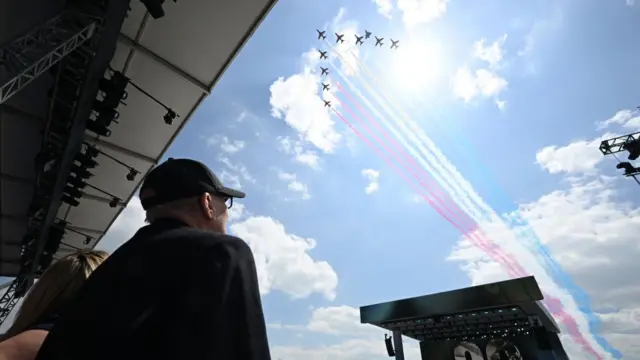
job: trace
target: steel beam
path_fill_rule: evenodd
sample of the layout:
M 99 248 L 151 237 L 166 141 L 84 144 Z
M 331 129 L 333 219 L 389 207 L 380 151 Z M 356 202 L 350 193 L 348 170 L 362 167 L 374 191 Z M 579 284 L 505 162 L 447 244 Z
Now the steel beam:
M 208 86 L 192 76 L 182 69 L 163 58 L 152 51 L 131 39 L 123 34 L 119 34 L 119 42 L 133 50 L 146 56 L 195 86 L 207 95 L 211 92 Z
M 93 103 L 97 95 L 99 82 L 103 77 L 115 52 L 119 32 L 125 19 L 129 6 L 129 1 L 116 0 L 106 1 L 89 1 L 81 2 L 82 6 L 86 6 L 86 11 L 93 11 L 96 18 L 101 18 L 101 26 L 97 41 L 91 43 L 91 49 L 93 57 L 85 70 L 81 87 L 78 98 L 74 102 L 75 106 L 70 120 L 71 126 L 68 135 L 68 140 L 65 146 L 58 166 L 49 201 L 43 210 L 42 226 L 36 241 L 34 254 L 32 259 L 23 259 L 26 261 L 21 272 L 30 280 L 35 277 L 40 265 L 40 259 L 49 234 L 49 230 L 57 217 L 58 210 L 62 203 L 61 198 L 76 155 L 80 152 L 83 143 L 87 120 L 92 110 Z
M 2 325 L 17 303 L 19 299 L 16 295 L 16 289 L 20 279 L 16 277 L 11 283 L 5 292 L 0 299 L 0 325 Z
M 95 21 L 86 15 L 75 11 L 68 11 L 52 19 L 41 26 L 11 42 L 0 50 L 0 65 L 6 69 L 7 76 L 0 77 L 0 105 L 6 101 L 50 68 L 93 36 L 97 29 Z
M 156 159 L 117 145 L 91 134 L 85 134 L 85 140 L 92 145 L 99 146 L 131 157 L 135 159 L 140 160 L 153 165 L 156 165 L 157 163 Z
M 613 138 L 602 141 L 599 148 L 603 155 L 608 155 L 624 151 L 626 150 L 622 147 L 627 143 L 636 140 L 640 139 L 640 132 L 636 132 L 638 133 L 634 133 Z

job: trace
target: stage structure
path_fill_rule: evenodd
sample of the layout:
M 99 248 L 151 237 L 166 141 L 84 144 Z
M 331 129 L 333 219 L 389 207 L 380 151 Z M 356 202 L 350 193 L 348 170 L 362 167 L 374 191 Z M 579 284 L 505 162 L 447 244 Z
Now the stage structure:
M 184 0 L 171 2 L 162 0 L 24 0 L 20 1 L 0 0 L 0 137 L 0 276 L 15 278 L 0 299 L 0 324 L 4 321 L 20 297 L 24 296 L 34 281 L 51 263 L 75 250 L 94 248 L 134 194 L 143 178 L 163 157 L 168 147 L 273 6 L 276 0 L 240 0 L 232 2 L 217 0 Z
M 632 177 L 640 186 L 640 181 L 637 176 L 640 175 L 640 168 L 636 167 L 629 161 L 621 161 L 616 154 L 622 152 L 627 151 L 629 154 L 627 158 L 628 160 L 633 161 L 637 160 L 640 155 L 640 132 L 638 132 L 609 139 L 602 141 L 599 148 L 603 155 L 611 155 L 615 157 L 618 162 L 615 168 L 623 170 L 623 175 L 627 177 Z
M 568 360 L 558 336 L 560 331 L 556 323 L 541 302 L 543 296 L 534 277 L 527 277 L 512 280 L 429 295 L 360 307 L 361 323 L 375 325 L 391 333 L 392 337 L 385 335 L 388 354 L 400 360 L 404 360 L 404 351 L 401 338 L 402 335 L 419 341 L 422 359 L 429 360 L 476 359 L 483 360 Z

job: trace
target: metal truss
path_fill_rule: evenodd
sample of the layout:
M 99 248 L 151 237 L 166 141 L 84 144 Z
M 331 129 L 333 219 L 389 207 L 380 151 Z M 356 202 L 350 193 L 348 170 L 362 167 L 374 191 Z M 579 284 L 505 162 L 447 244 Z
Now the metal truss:
M 34 30 L 23 35 L 0 49 L 0 104 L 5 102 L 31 82 L 89 39 L 97 32 L 97 22 L 89 16 L 75 11 L 69 11 L 55 17 Z
M 613 154 L 627 150 L 622 147 L 627 143 L 640 139 L 640 132 L 636 133 L 630 134 L 602 141 L 599 148 L 603 155 L 608 155 Z
M 16 296 L 16 290 L 20 281 L 19 278 L 14 279 L 0 299 L 0 325 L 3 324 L 6 319 L 13 309 L 17 303 L 20 297 Z

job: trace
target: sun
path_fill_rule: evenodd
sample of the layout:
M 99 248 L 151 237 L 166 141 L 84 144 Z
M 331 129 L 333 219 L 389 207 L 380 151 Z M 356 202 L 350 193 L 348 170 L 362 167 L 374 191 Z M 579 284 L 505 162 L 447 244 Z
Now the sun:
M 404 93 L 414 93 L 423 92 L 427 90 L 433 90 L 436 82 L 442 70 L 442 51 L 439 43 L 426 41 L 416 38 L 404 44 L 401 43 L 399 48 L 390 55 L 390 70 L 388 75 L 391 81 L 398 90 Z

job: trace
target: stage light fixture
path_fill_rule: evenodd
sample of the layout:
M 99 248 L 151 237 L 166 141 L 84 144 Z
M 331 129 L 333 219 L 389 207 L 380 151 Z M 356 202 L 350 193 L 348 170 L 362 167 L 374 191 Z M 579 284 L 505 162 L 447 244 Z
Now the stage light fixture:
M 126 175 L 126 179 L 129 181 L 134 181 L 137 175 L 138 175 L 138 171 L 136 169 L 130 168 L 128 174 Z
M 112 197 L 114 198 L 109 202 L 109 206 L 112 208 L 113 208 L 117 207 L 120 202 L 120 199 L 116 197 Z
M 99 136 L 108 137 L 111 135 L 111 130 L 106 126 L 93 119 L 91 119 L 87 121 L 87 125 L 86 129 L 94 133 Z
M 62 202 L 63 202 L 73 207 L 77 207 L 80 203 L 78 200 L 66 194 L 62 196 Z
M 623 174 L 628 175 L 629 175 L 635 172 L 637 170 L 636 169 L 631 163 L 627 162 L 621 162 L 616 165 L 617 170 L 618 169 L 624 169 L 625 173 Z
M 97 161 L 91 156 L 85 153 L 80 153 L 76 156 L 75 161 L 79 162 L 82 167 L 85 168 L 92 168 L 90 169 L 97 167 L 98 165 Z
M 177 118 L 177 114 L 172 110 L 170 108 L 164 116 L 163 115 L 164 122 L 168 125 L 172 125 L 174 120 Z
M 165 12 L 163 8 L 163 3 L 164 5 L 165 0 L 141 0 L 141 1 L 144 5 L 149 13 L 154 19 L 158 19 L 163 17 L 165 16 Z M 173 1 L 176 2 L 175 0 Z
M 91 177 L 93 177 L 93 174 L 86 169 L 76 164 L 73 164 L 71 168 L 71 173 L 75 174 L 77 178 L 85 180 Z
M 93 238 L 89 236 L 86 236 L 83 242 L 84 245 L 89 245 L 93 240 Z
M 99 85 L 99 90 L 104 94 L 105 102 L 110 106 L 114 108 L 118 105 L 119 101 L 127 99 L 128 94 L 125 90 L 128 83 L 129 83 L 129 79 L 120 72 L 118 71 L 114 71 L 109 79 L 104 78 L 100 80 Z
M 623 144 L 622 148 L 628 151 L 629 152 L 628 159 L 633 161 L 634 160 L 638 159 L 639 156 L 640 158 L 640 139 L 636 139 L 627 142 Z
M 393 337 L 386 334 L 385 335 L 385 344 L 387 352 L 389 357 L 394 357 L 395 355 L 395 350 L 394 350 L 392 341 Z

